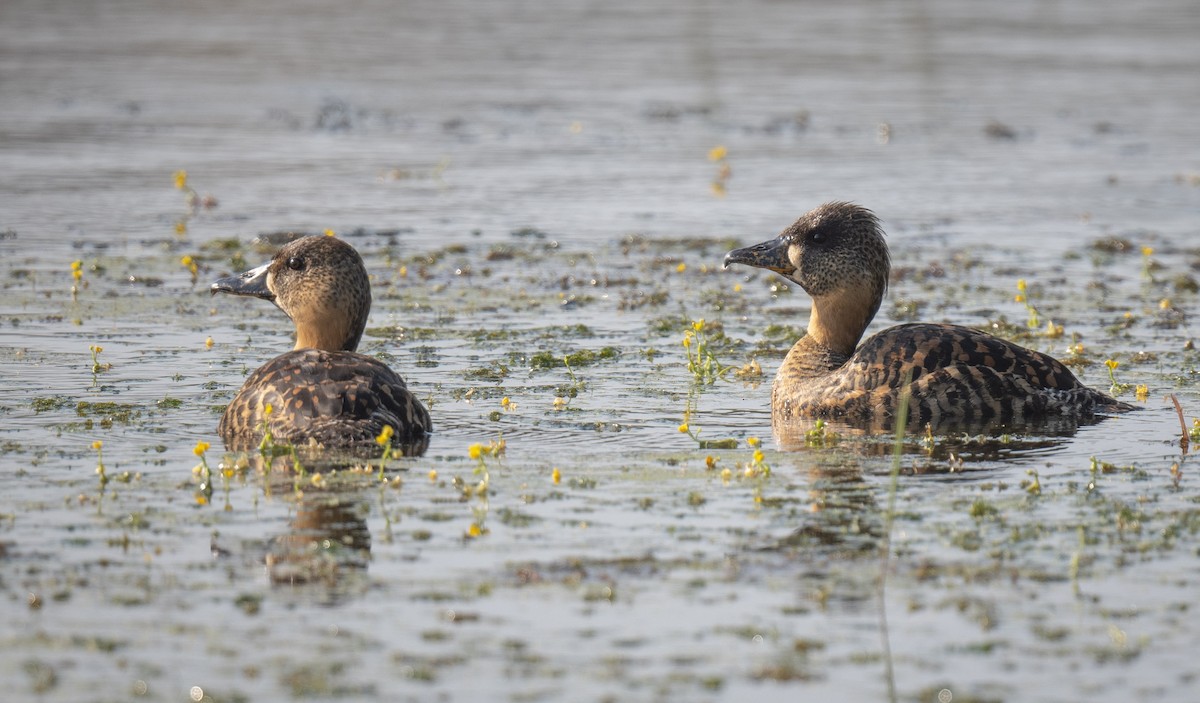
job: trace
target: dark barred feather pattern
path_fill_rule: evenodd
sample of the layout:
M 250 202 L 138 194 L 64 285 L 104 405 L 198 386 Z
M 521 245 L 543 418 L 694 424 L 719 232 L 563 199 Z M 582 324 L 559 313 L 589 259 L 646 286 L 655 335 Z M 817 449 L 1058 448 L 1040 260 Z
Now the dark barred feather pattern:
M 1129 411 L 1133 407 L 1081 384 L 1066 366 L 1049 356 L 972 329 L 951 325 L 918 323 L 895 326 L 870 337 L 848 358 L 816 345 L 806 336 L 793 347 L 779 370 L 773 385 L 773 411 L 776 421 L 805 417 L 839 419 L 882 426 L 896 414 L 906 376 L 911 372 L 909 414 L 911 423 L 922 425 L 1008 425 L 1050 416 L 1085 419 L 1099 412 Z
M 356 352 L 304 349 L 287 352 L 266 363 L 252 374 L 225 410 L 218 429 L 227 446 L 234 451 L 252 449 L 261 441 L 264 412 L 268 403 L 273 407 L 268 424 L 275 441 L 300 445 L 314 440 L 325 447 L 377 451 L 376 438 L 387 424 L 394 428 L 393 442 L 408 456 L 420 455 L 428 446 L 431 423 L 427 410 L 407 388 L 403 379 L 377 359 Z

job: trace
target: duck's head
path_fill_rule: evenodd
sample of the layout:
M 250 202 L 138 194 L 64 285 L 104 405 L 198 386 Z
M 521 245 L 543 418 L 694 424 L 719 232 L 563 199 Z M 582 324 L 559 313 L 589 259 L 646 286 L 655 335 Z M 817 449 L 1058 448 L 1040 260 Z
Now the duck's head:
M 890 270 L 890 259 L 879 221 L 871 211 L 852 203 L 832 202 L 820 206 L 805 214 L 775 238 L 757 245 L 731 251 L 724 257 L 724 266 L 739 263 L 771 270 L 798 284 L 813 298 L 814 303 L 808 334 L 816 336 L 818 341 L 838 351 L 850 352 L 878 310 L 887 287 Z
M 211 293 L 222 292 L 271 300 L 292 319 L 296 328 L 296 349 L 355 350 L 365 327 L 371 304 L 370 284 L 362 259 L 352 246 L 332 236 L 310 236 L 298 239 L 284 246 L 270 262 L 241 274 L 217 280 L 211 287 Z

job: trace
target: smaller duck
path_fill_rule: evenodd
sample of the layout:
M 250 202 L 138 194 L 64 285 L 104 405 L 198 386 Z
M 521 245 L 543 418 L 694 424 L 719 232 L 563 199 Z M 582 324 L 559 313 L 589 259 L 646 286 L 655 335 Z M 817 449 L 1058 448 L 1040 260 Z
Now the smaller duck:
M 773 271 L 803 288 L 813 300 L 807 332 L 789 351 L 777 373 L 772 386 L 772 422 L 777 426 L 795 418 L 828 418 L 885 428 L 896 414 L 907 385 L 909 423 L 920 426 L 990 428 L 1057 418 L 1079 421 L 1099 413 L 1132 410 L 1131 406 L 1081 384 L 1065 365 L 1051 357 L 979 331 L 955 325 L 923 323 L 904 324 L 885 329 L 856 346 L 881 304 L 889 282 L 890 256 L 879 221 L 871 211 L 849 202 L 829 202 L 807 213 L 777 237 L 757 245 L 731 251 L 724 257 L 724 267 L 739 263 Z
M 270 262 L 242 274 L 216 280 L 209 291 L 262 298 L 273 302 L 295 323 L 296 341 L 294 349 L 274 358 L 252 373 L 226 408 L 219 423 L 219 433 L 229 449 L 243 450 L 258 446 L 266 426 L 276 441 L 297 445 L 314 441 L 327 448 L 354 451 L 373 450 L 384 426 L 392 426 L 392 443 L 412 457 L 426 450 L 432 425 L 428 412 L 399 375 L 378 359 L 356 352 L 366 324 L 371 304 L 370 282 L 363 262 L 356 249 L 338 238 L 317 235 L 299 238 L 284 246 Z

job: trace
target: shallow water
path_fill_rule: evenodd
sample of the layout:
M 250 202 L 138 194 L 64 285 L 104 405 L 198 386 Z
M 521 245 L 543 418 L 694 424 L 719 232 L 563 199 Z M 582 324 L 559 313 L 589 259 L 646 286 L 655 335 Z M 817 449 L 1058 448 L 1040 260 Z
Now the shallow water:
M 0 676 L 10 700 L 279 700 L 705 700 L 888 699 L 890 677 L 899 700 L 1193 700 L 1200 694 L 1191 611 L 1200 580 L 1200 500 L 1169 393 L 1200 417 L 1189 315 L 1197 309 L 1200 213 L 1200 11 L 1188 3 L 1017 2 L 987 8 L 959 3 L 554 3 L 200 3 L 171 8 L 139 1 L 92 4 L 16 0 L 0 8 L 0 478 Z M 1107 389 L 1109 357 L 1118 382 L 1149 387 L 1143 410 L 1064 433 L 908 439 L 889 532 L 890 438 L 839 435 L 770 442 L 769 377 L 807 315 L 806 296 L 759 272 L 719 270 L 726 249 L 770 238 L 804 210 L 829 199 L 856 199 L 883 217 L 898 272 L 874 329 L 914 318 L 990 326 L 1067 359 L 1088 384 Z M 431 404 L 438 432 L 425 458 L 391 461 L 385 487 L 370 472 L 238 472 L 199 505 L 193 446 L 215 438 L 217 415 L 248 371 L 290 344 L 288 321 L 265 302 L 208 296 L 207 282 L 270 256 L 258 235 L 331 228 L 356 245 L 373 273 L 375 304 L 363 351 L 385 356 Z M 723 364 L 761 363 L 763 378 L 696 385 L 685 367 L 682 335 L 700 317 Z M 489 459 L 489 499 L 463 495 L 480 478 L 467 446 L 505 438 L 505 455 Z M 1028 336 L 1016 281 L 1024 278 L 1042 318 L 1063 325 L 1063 337 Z M 765 437 L 770 477 L 744 477 L 749 437 Z M 177 169 L 219 205 L 192 210 L 172 184 Z M 687 414 L 700 439 L 737 439 L 737 449 L 701 449 L 677 428 Z M 557 356 L 608 348 L 617 356 L 558 366 Z M 892 556 L 881 601 L 879 547 L 890 533 Z M 73 260 L 83 262 L 78 292 L 71 296 Z M 98 484 L 96 440 L 110 481 Z M 708 155 L 723 144 L 729 173 Z

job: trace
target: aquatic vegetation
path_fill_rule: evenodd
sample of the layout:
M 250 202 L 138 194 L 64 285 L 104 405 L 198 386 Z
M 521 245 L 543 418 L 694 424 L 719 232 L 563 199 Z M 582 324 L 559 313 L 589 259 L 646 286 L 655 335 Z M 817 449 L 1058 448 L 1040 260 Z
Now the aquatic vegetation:
M 190 255 L 185 255 L 179 260 L 182 266 L 189 271 L 191 282 L 193 285 L 197 282 L 199 273 L 199 266 L 194 257 Z
M 1110 358 L 1105 361 L 1105 365 L 1108 371 L 1111 383 L 1110 392 L 1113 396 L 1120 395 L 1129 389 L 1129 384 L 1119 383 L 1115 377 L 1115 371 L 1119 365 L 1118 361 Z
M 827 423 L 824 419 L 818 419 L 812 428 L 805 433 L 805 444 L 810 447 L 817 448 L 826 448 L 836 445 L 840 439 L 840 435 L 829 427 Z
M 756 437 L 748 437 L 746 441 L 748 446 L 754 450 L 750 462 L 745 465 L 743 473 L 746 478 L 763 477 L 769 476 L 771 472 L 770 466 L 765 461 L 765 456 L 761 448 L 761 440 Z
M 486 522 L 489 509 L 488 497 L 490 484 L 490 472 L 487 461 L 488 456 L 497 460 L 505 453 L 506 443 L 502 436 L 486 445 L 477 442 L 468 446 L 468 456 L 477 463 L 473 473 L 480 479 L 472 486 L 457 478 L 454 483 L 462 492 L 464 498 L 477 497 L 477 502 L 472 507 L 473 519 L 464 536 L 473 539 L 488 533 Z
M 708 160 L 717 164 L 717 171 L 713 179 L 710 184 L 710 189 L 713 194 L 718 197 L 723 197 L 727 191 L 727 184 L 732 176 L 732 170 L 728 160 L 728 149 L 722 145 L 718 145 L 710 150 L 708 154 Z
M 732 449 L 736 448 L 738 444 L 736 439 L 730 438 L 711 440 L 704 440 L 699 437 L 700 432 L 693 430 L 689 423 L 690 411 L 685 412 L 684 420 L 677 428 L 680 433 L 687 434 L 691 439 L 697 443 L 698 448 L 703 449 Z
M 193 468 L 193 473 L 199 476 L 200 483 L 195 497 L 197 504 L 206 505 L 210 502 L 213 491 L 212 482 L 212 471 L 207 462 L 206 453 L 210 447 L 210 443 L 200 440 L 193 449 L 193 453 L 200 459 L 200 464 Z
M 83 276 L 83 270 L 82 272 L 83 262 L 80 260 L 74 260 L 70 266 L 73 284 L 70 289 L 72 300 L 76 300 L 80 286 L 84 285 L 82 280 Z
M 1036 469 L 1030 469 L 1025 472 L 1030 478 L 1021 481 L 1020 485 L 1026 492 L 1032 496 L 1040 496 L 1042 493 L 1042 486 L 1039 475 Z
M 691 328 L 686 331 L 682 342 L 687 358 L 687 369 L 693 376 L 695 383 L 703 385 L 711 385 L 734 368 L 722 365 L 716 358 L 710 346 L 705 319 L 701 318 L 692 322 Z
M 1063 326 L 1056 324 L 1051 320 L 1047 320 L 1045 327 L 1042 327 L 1039 310 L 1032 304 L 1026 280 L 1021 278 L 1017 282 L 1018 294 L 1014 297 L 1015 302 L 1024 303 L 1028 316 L 1026 325 L 1029 330 L 1036 333 L 1040 330 L 1041 335 L 1053 339 L 1063 336 L 1064 332 Z
M 558 355 L 548 351 L 537 352 L 530 357 L 530 368 L 538 370 L 546 370 L 561 367 L 571 368 L 589 365 L 600 361 L 615 359 L 621 354 L 617 348 L 610 346 L 606 346 L 598 350 L 583 349 L 564 355 Z
M 385 477 L 384 473 L 385 471 L 386 462 L 393 457 L 393 451 L 392 438 L 394 434 L 394 428 L 390 425 L 384 425 L 381 431 L 375 439 L 376 443 L 382 447 L 382 451 L 380 461 L 378 478 L 382 481 Z
M 1155 264 L 1151 258 L 1154 252 L 1153 248 L 1149 246 L 1143 246 L 1140 251 L 1142 258 L 1142 263 L 1141 274 L 1142 278 L 1148 282 L 1153 282 L 1153 272 Z
M 184 193 L 186 203 L 189 209 L 194 212 L 202 208 L 207 209 L 211 209 L 216 207 L 218 203 L 216 198 L 210 194 L 206 194 L 202 196 L 189 185 L 188 180 L 188 175 L 186 170 L 179 170 L 174 172 L 173 176 L 175 189 Z
M 104 351 L 103 347 L 94 344 L 89 346 L 89 350 L 91 353 L 92 363 L 91 370 L 93 375 L 99 374 L 101 372 L 111 368 L 111 364 L 101 364 L 98 358 L 100 353 Z
M 99 478 L 99 484 L 102 490 L 106 486 L 109 481 L 106 471 L 105 465 L 103 461 L 103 440 L 95 440 L 91 446 L 97 453 L 97 465 L 95 472 Z

